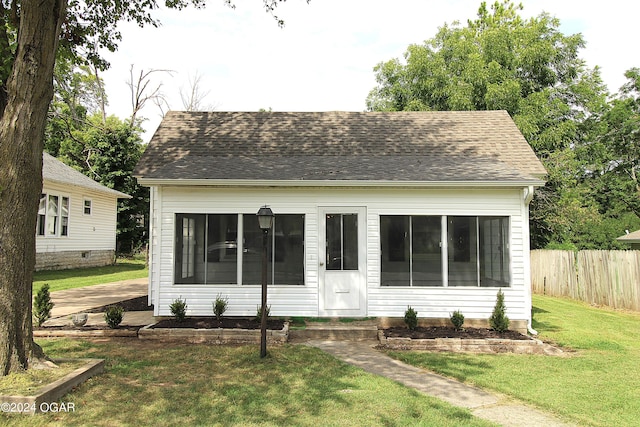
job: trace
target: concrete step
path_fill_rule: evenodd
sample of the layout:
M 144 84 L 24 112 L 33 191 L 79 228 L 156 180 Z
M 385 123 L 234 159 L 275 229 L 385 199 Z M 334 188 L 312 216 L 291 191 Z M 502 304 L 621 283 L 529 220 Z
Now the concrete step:
M 289 329 L 289 342 L 302 342 L 310 340 L 328 340 L 351 341 L 360 341 L 377 340 L 377 326 L 373 325 L 360 326 L 352 325 L 309 325 L 304 329 Z

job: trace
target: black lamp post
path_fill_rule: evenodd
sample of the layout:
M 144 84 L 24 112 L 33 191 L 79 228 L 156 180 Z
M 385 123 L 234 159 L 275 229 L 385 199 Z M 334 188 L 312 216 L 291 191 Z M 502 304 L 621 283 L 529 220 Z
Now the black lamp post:
M 260 357 L 263 358 L 267 355 L 266 344 L 267 306 L 267 251 L 268 233 L 272 226 L 274 214 L 270 208 L 265 205 L 259 209 L 257 215 L 259 226 L 263 233 L 262 267 L 262 289 L 261 312 L 261 340 Z

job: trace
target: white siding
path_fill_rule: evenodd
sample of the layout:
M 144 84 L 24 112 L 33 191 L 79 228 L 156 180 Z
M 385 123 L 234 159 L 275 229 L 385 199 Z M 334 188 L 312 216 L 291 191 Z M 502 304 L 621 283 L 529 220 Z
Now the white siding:
M 268 293 L 272 315 L 318 316 L 318 206 L 364 206 L 367 212 L 367 316 L 402 317 L 408 305 L 414 307 L 421 317 L 447 318 L 454 310 L 460 310 L 468 318 L 488 318 L 493 308 L 498 288 L 459 287 L 380 287 L 380 215 L 425 215 L 510 216 L 511 287 L 503 288 L 508 316 L 513 320 L 528 320 L 530 316 L 530 301 L 528 268 L 528 229 L 522 189 L 411 189 L 335 188 L 267 188 L 263 189 L 162 187 L 152 199 L 152 212 L 155 229 L 152 233 L 152 260 L 151 277 L 156 315 L 170 315 L 169 306 L 173 300 L 180 297 L 187 300 L 189 315 L 212 315 L 211 304 L 219 293 L 229 298 L 228 315 L 254 315 L 260 300 L 260 286 L 173 285 L 174 264 L 175 218 L 176 213 L 246 213 L 255 214 L 262 205 L 268 204 L 276 215 L 290 213 L 305 214 L 305 286 L 270 286 Z
M 117 198 L 114 196 L 77 187 L 53 183 L 45 181 L 42 193 L 69 197 L 70 204 L 69 217 L 69 232 L 68 236 L 55 237 L 51 236 L 36 236 L 36 253 L 71 251 L 116 250 L 117 204 Z M 90 199 L 92 203 L 92 215 L 84 215 L 84 199 Z

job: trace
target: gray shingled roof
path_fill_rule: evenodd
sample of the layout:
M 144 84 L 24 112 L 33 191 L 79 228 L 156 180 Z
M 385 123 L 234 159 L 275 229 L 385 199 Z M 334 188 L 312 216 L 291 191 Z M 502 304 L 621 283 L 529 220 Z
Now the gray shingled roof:
M 283 180 L 328 181 L 449 182 L 487 182 L 539 184 L 546 171 L 506 111 L 474 111 L 470 112 L 183 112 L 170 112 L 166 115 L 134 171 L 134 176 L 146 179 L 171 180 Z
M 103 193 L 113 195 L 119 198 L 131 198 L 131 196 L 116 190 L 107 187 L 95 181 L 65 164 L 44 151 L 43 156 L 43 180 L 54 182 L 66 185 L 71 185 L 84 188 Z
M 617 238 L 616 240 L 621 241 L 627 243 L 640 243 L 640 230 L 636 230 L 636 231 L 626 234 Z

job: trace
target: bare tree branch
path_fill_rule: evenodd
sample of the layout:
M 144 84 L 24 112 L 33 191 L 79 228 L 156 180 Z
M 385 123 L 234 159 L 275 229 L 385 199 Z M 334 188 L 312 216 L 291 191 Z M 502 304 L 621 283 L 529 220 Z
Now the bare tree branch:
M 129 125 L 134 126 L 138 115 L 147 102 L 151 101 L 157 104 L 161 103 L 168 104 L 161 90 L 163 83 L 159 83 L 153 90 L 148 90 L 149 85 L 151 82 L 151 75 L 155 73 L 166 73 L 171 76 L 175 73 L 173 70 L 153 69 L 145 72 L 142 68 L 137 78 L 134 82 L 134 65 L 132 64 L 130 68 L 130 78 L 127 84 L 130 88 L 132 111 Z

